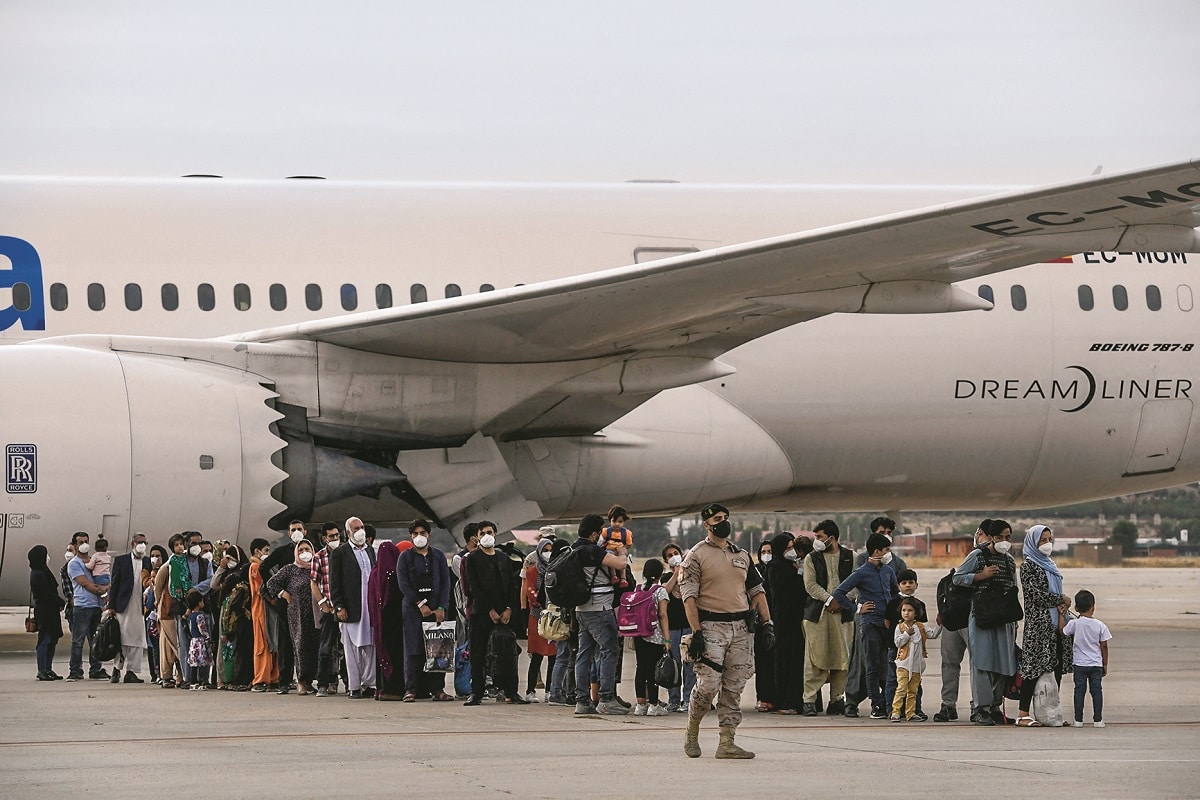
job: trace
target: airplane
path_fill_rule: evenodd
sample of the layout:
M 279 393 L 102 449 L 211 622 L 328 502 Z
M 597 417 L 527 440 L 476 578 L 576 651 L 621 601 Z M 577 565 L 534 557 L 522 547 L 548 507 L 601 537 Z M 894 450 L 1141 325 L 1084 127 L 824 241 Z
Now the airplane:
M 1194 284 L 1200 241 L 1200 160 L 1182 162 L 1033 189 L 989 186 L 693 185 L 657 180 L 615 184 L 379 183 L 320 180 L 0 178 L 0 308 L 0 446 L 5 447 L 5 490 L 0 508 L 0 602 L 24 602 L 28 546 L 64 542 L 75 529 L 107 536 L 119 551 L 135 530 L 158 542 L 184 528 L 239 542 L 285 528 L 289 519 L 342 519 L 352 513 L 386 526 L 424 515 L 452 532 L 483 516 L 507 528 L 533 521 L 567 521 L 618 502 L 640 515 L 681 515 L 716 499 L 746 511 L 1031 508 L 1143 491 L 1200 480 L 1200 438 L 1193 409 L 1200 383 Z

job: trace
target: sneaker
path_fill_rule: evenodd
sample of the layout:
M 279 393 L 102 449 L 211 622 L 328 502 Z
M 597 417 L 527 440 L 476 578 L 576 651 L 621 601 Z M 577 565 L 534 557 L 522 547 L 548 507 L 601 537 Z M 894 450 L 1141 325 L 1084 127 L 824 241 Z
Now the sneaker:
M 121 677 L 120 671 L 114 668 L 114 669 L 109 679 L 112 684 L 116 684 L 120 683 Z
M 564 696 L 558 695 L 547 695 L 547 705 L 560 707 L 572 705 Z
M 536 691 L 531 691 L 526 693 L 525 698 L 524 698 L 528 703 L 535 704 L 540 702 L 537 695 Z
M 462 704 L 465 706 L 477 706 L 481 704 L 482 700 L 482 695 L 473 694 Z
M 679 712 L 684 711 L 679 703 L 669 703 L 666 707 L 667 712 L 671 713 Z
M 317 689 L 316 694 L 317 697 L 328 697 L 329 695 L 328 689 L 324 686 L 322 686 Z
M 857 706 L 848 703 L 845 707 L 844 716 L 848 718 L 859 718 L 859 712 Z
M 63 676 L 59 675 L 51 669 L 46 673 L 54 680 L 64 680 Z
M 576 702 L 575 707 L 574 714 L 578 716 L 594 715 L 598 713 L 596 707 L 587 702 Z
M 1096 728 L 1104 728 L 1106 724 L 1102 721 L 1094 721 L 1093 723 L 1093 727 Z
M 816 710 L 815 703 L 802 703 L 801 713 L 803 716 L 810 717 L 814 717 L 818 715 Z
M 933 716 L 934 722 L 947 722 L 957 720 L 957 714 L 955 709 L 944 706 Z
M 515 694 L 507 698 L 503 701 L 507 704 L 526 705 L 531 703 L 519 694 Z
M 914 713 L 913 719 L 920 722 L 928 721 L 928 716 L 922 711 L 919 710 Z
M 898 723 L 906 721 L 905 718 L 898 714 L 892 714 L 889 719 L 893 723 Z M 871 717 L 874 718 L 874 713 Z
M 94 680 L 109 680 L 110 676 L 106 670 L 102 669 L 96 672 L 89 673 L 89 679 Z
M 846 707 L 844 700 L 835 700 L 830 703 L 826 712 L 827 715 L 832 716 L 843 715 Z M 811 704 L 813 707 L 814 715 L 816 711 L 815 704 Z
M 252 686 L 250 690 L 251 692 L 262 693 L 266 692 L 267 688 L 266 684 L 260 683 Z
M 69 682 L 73 682 L 77 681 L 82 680 L 84 676 L 82 672 L 69 672 L 68 676 L 66 676 L 65 681 Z
M 870 719 L 880 720 L 889 718 L 885 711 L 881 708 L 872 708 L 870 715 Z
M 126 672 L 125 677 L 124 675 L 123 683 L 130 684 L 137 684 L 144 683 L 143 679 L 140 678 L 135 674 L 131 672 Z
M 1072 726 L 1076 728 L 1082 728 L 1084 725 L 1082 721 L 1080 720 L 1076 720 L 1072 722 Z
M 636 716 L 646 716 L 648 709 L 648 704 L 637 703 L 632 713 Z
M 612 700 L 608 701 L 602 701 L 596 705 L 595 709 L 597 714 L 606 715 L 625 715 L 629 713 L 630 709 L 620 703 L 616 697 Z
M 971 720 L 975 725 L 984 726 L 995 726 L 997 723 L 990 712 L 984 711 L 986 712 L 973 714 Z
M 668 712 L 665 706 L 658 704 L 652 704 L 647 707 L 646 716 L 666 716 Z
M 614 696 L 614 701 L 621 706 L 627 709 L 631 709 L 633 705 L 627 702 L 619 696 Z

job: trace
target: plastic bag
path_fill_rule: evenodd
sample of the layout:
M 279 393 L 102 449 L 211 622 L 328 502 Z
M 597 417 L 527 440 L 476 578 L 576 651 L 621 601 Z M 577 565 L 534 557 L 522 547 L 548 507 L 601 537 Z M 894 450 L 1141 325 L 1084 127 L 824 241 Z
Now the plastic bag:
M 1046 672 L 1039 677 L 1036 684 L 1032 700 L 1031 713 L 1036 721 L 1047 727 L 1061 727 L 1064 721 L 1058 684 L 1052 672 Z
M 470 695 L 472 691 L 472 680 L 470 658 L 469 644 L 464 642 L 455 648 L 455 672 L 454 685 L 456 694 L 460 696 Z
M 422 622 L 425 647 L 425 662 L 423 668 L 425 672 L 441 672 L 446 673 L 455 671 L 455 622 L 447 620 L 440 622 Z

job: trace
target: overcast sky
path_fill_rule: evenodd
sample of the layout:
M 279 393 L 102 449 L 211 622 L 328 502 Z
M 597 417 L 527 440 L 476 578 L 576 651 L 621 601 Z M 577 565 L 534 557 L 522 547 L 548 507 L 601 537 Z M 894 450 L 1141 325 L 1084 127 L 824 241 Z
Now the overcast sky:
M 1035 183 L 1200 156 L 1200 3 L 1190 0 L 1099 0 L 981 3 L 860 2 L 808 3 L 659 2 L 287 3 L 209 1 L 204 3 L 4 3 L 0 15 L 0 174 L 171 175 L 200 172 L 247 178 L 310 174 L 362 179 L 480 179 L 607 180 L 673 178 L 691 181 Z

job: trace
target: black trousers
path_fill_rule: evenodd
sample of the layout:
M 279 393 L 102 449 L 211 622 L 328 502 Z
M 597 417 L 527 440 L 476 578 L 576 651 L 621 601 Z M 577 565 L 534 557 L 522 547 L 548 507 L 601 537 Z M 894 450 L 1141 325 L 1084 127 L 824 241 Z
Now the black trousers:
M 279 684 L 284 687 L 292 682 L 295 670 L 295 658 L 289 623 L 287 616 L 287 604 L 281 600 L 277 600 L 275 606 L 270 606 L 278 616 L 278 649 L 277 653 L 279 669 Z
M 777 709 L 787 709 L 800 710 L 803 703 L 804 645 L 802 632 L 797 622 L 778 626 L 776 643 L 772 655 L 774 659 L 774 704 Z
M 341 662 L 341 645 L 340 628 L 334 613 L 322 613 L 318 635 L 317 686 L 325 686 L 336 685 Z
M 498 623 L 493 623 L 488 614 L 471 616 L 470 633 L 470 643 L 472 694 L 479 696 L 483 694 L 486 686 L 488 645 L 491 633 Z M 493 676 L 493 680 L 500 680 L 504 683 L 496 686 L 508 697 L 515 697 L 517 693 L 517 672 L 515 662 L 510 670 L 506 670 L 507 675 Z

